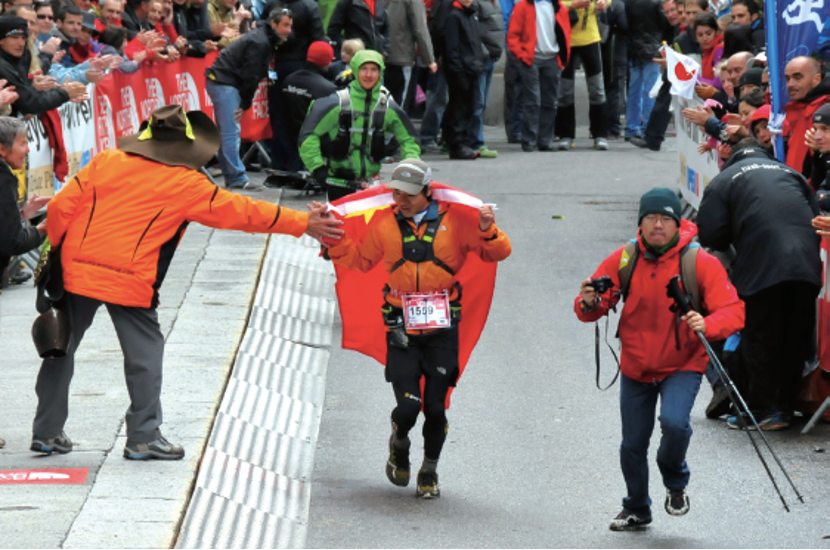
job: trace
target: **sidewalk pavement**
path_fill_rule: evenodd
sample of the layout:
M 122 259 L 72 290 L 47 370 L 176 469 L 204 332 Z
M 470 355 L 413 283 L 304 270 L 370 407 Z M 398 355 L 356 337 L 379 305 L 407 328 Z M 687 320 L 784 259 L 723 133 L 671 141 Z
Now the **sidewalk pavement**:
M 0 453 L 0 548 L 171 548 L 180 538 L 201 545 L 230 545 L 238 515 L 227 511 L 207 519 L 197 511 L 188 516 L 188 529 L 180 533 L 199 473 L 196 495 L 207 513 L 231 503 L 243 517 L 270 518 L 271 523 L 292 523 L 292 539 L 280 539 L 282 545 L 304 544 L 310 488 L 302 489 L 311 470 L 324 389 L 331 320 L 334 312 L 333 269 L 317 258 L 318 249 L 314 240 L 219 231 L 192 223 L 183 238 L 161 290 L 160 322 L 166 341 L 162 402 L 165 414 L 162 432 L 170 441 L 184 446 L 186 454 L 182 461 L 128 461 L 121 457 L 126 440 L 123 416 L 129 404 L 118 341 L 104 307 L 100 309 L 77 354 L 66 433 L 75 444 L 72 454 L 43 457 L 29 451 L 31 425 L 36 405 L 34 386 L 39 364 L 29 331 L 36 316 L 32 284 L 8 288 L 0 298 L 0 339 L 3 373 L 0 436 L 8 441 Z M 252 470 L 274 481 L 264 485 L 257 479 L 240 480 L 232 476 Z M 310 368 L 315 384 L 295 386 L 300 369 Z M 247 500 L 249 486 L 267 488 L 257 503 Z M 267 189 L 254 197 L 278 202 L 279 192 Z M 291 502 L 290 516 L 267 503 L 271 501 Z M 284 453 L 298 448 L 286 443 L 301 435 L 302 452 Z M 288 409 L 274 405 L 283 386 Z M 273 545 L 275 540 L 248 540 L 247 546 Z M 237 357 L 252 312 L 251 328 Z M 259 426 L 245 414 L 259 413 Z M 207 527 L 212 540 L 199 538 Z M 300 416 L 297 403 L 306 400 Z M 310 387 L 310 395 L 296 394 Z M 200 472 L 203 455 L 207 466 Z

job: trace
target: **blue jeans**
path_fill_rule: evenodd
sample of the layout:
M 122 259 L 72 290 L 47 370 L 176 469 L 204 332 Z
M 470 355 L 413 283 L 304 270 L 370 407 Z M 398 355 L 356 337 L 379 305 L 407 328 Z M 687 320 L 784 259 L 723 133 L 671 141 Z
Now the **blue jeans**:
M 443 66 L 439 66 L 438 71 L 432 74 L 427 94 L 426 105 L 420 130 L 420 139 L 421 145 L 435 144 L 442 124 L 443 115 L 449 100 L 449 92 L 446 77 Z
M 660 411 L 659 418 L 662 435 L 657 455 L 657 463 L 662 475 L 664 486 L 669 489 L 679 489 L 688 486 L 690 474 L 685 458 L 692 433 L 690 414 L 701 383 L 702 373 L 690 371 L 680 371 L 657 383 L 641 383 L 621 375 L 620 402 L 623 440 L 620 449 L 620 461 L 627 488 L 627 495 L 623 500 L 623 508 L 642 517 L 651 517 L 651 500 L 648 493 L 649 482 L 648 449 L 655 422 L 655 413 L 658 395 L 660 399 Z
M 240 123 L 236 122 L 234 118 L 234 112 L 240 108 L 241 99 L 238 89 L 231 86 L 217 84 L 209 79 L 206 79 L 206 90 L 213 103 L 214 109 L 214 116 L 219 131 L 221 143 L 217 155 L 224 178 L 226 187 L 240 187 L 249 181 L 245 171 L 245 167 L 240 157 L 241 131 Z
M 660 75 L 660 66 L 650 60 L 646 61 L 638 59 L 629 59 L 629 79 L 625 134 L 626 137 L 641 137 L 648 122 L 650 114 L 655 100 L 649 97 L 649 93 Z
M 480 75 L 478 85 L 479 93 L 470 122 L 471 147 L 474 151 L 484 145 L 483 126 L 483 115 L 486 108 L 491 83 L 494 70 L 494 60 L 490 57 L 485 55 L 484 68 L 484 72 Z

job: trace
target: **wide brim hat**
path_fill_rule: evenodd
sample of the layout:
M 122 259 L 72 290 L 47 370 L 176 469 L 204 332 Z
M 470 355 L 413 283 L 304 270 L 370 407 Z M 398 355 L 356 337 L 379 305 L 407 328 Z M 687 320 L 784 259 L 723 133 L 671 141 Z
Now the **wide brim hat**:
M 160 108 L 153 112 L 149 120 L 142 122 L 138 134 L 122 137 L 118 143 L 122 151 L 144 157 L 162 164 L 185 167 L 197 170 L 207 164 L 219 150 L 220 138 L 217 127 L 208 115 L 200 111 L 190 111 L 185 113 L 181 106 L 169 105 Z

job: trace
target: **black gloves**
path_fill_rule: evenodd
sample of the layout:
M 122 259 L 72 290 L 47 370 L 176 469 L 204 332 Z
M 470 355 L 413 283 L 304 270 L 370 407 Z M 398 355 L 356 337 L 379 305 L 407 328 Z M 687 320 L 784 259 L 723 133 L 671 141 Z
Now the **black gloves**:
M 314 170 L 312 174 L 315 183 L 322 187 L 326 186 L 326 182 L 328 175 L 328 170 L 326 166 L 321 166 Z

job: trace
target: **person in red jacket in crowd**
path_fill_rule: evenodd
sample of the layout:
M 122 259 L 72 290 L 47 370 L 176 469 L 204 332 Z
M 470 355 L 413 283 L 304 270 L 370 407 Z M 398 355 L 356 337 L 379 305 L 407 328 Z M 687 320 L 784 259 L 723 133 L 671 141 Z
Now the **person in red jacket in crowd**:
M 790 101 L 784 108 L 786 115 L 784 135 L 787 140 L 786 164 L 809 179 L 812 165 L 809 149 L 805 143 L 805 134 L 813 125 L 813 116 L 822 105 L 830 102 L 830 77 L 825 77 L 823 65 L 819 61 L 807 56 L 793 58 L 786 66 L 784 75 Z M 814 190 L 823 182 L 811 182 Z
M 671 516 L 685 515 L 689 509 L 689 499 L 685 492 L 690 474 L 685 457 L 692 433 L 690 415 L 708 360 L 705 349 L 693 331 L 702 332 L 708 340 L 722 340 L 744 327 L 745 309 L 719 260 L 702 249 L 698 251 L 695 265 L 702 312 L 693 311 L 681 317 L 670 309 L 674 301 L 667 296 L 667 283 L 680 272 L 681 253 L 697 234 L 697 227 L 690 221 L 680 219 L 681 207 L 677 194 L 666 188 L 656 188 L 641 196 L 639 213 L 638 258 L 630 275 L 626 302 L 619 321 L 621 383 L 620 400 L 623 439 L 620 450 L 620 461 L 627 488 L 622 511 L 610 524 L 610 530 L 622 531 L 640 528 L 652 521 L 648 476 L 648 449 L 655 422 L 655 412 L 658 396 L 661 402 L 659 417 L 662 436 L 656 459 L 667 491 L 664 508 Z M 624 246 L 605 259 L 591 278 L 583 281 L 580 294 L 575 301 L 575 313 L 582 322 L 597 321 L 617 305 L 620 298 L 620 270 L 627 265 L 630 257 Z M 591 279 L 609 276 L 614 285 L 609 294 L 598 296 Z
M 522 150 L 531 153 L 536 147 L 540 151 L 553 151 L 553 143 L 559 82 L 561 70 L 567 65 L 570 54 L 570 37 L 571 31 L 568 8 L 558 0 L 524 0 L 516 3 L 511 16 L 506 38 L 509 51 L 518 59 L 523 102 L 522 139 Z

